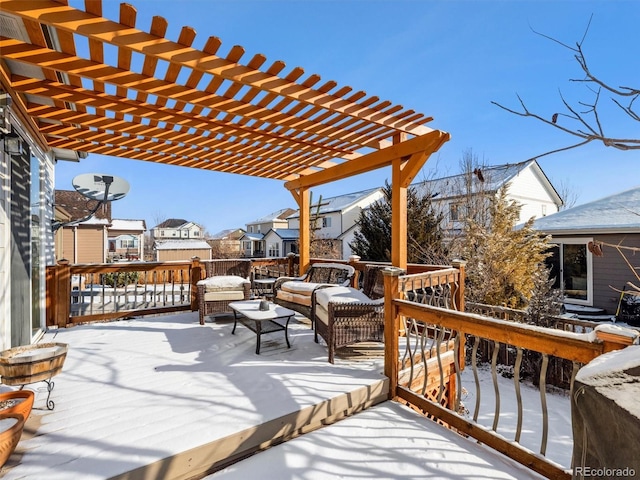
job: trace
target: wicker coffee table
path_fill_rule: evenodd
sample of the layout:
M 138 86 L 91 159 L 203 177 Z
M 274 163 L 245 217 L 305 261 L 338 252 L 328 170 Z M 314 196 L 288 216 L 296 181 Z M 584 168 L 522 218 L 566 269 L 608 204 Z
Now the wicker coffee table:
M 259 310 L 261 300 L 249 300 L 232 302 L 228 305 L 234 311 L 234 326 L 231 334 L 235 334 L 237 323 L 239 322 L 257 334 L 257 339 L 256 354 L 260 354 L 261 336 L 265 334 L 284 330 L 287 347 L 290 348 L 290 343 L 288 337 L 288 326 L 289 322 L 296 312 L 272 303 L 268 302 L 269 310 Z M 281 320 L 280 322 L 275 320 Z

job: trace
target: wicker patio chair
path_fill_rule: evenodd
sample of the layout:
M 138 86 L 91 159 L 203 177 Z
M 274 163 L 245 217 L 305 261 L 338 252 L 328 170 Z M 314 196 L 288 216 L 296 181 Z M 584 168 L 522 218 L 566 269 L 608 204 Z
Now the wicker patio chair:
M 374 265 L 368 265 L 365 270 L 363 290 L 343 286 L 323 288 L 316 290 L 313 301 L 313 312 L 315 327 L 315 341 L 318 342 L 318 335 L 324 339 L 328 347 L 328 362 L 334 363 L 335 352 L 337 348 L 360 342 L 371 341 L 384 342 L 384 284 L 382 272 L 383 266 Z
M 313 325 L 312 303 L 313 293 L 318 288 L 337 285 L 344 286 L 349 286 L 356 270 L 350 265 L 334 263 L 316 263 L 311 265 L 305 274 L 299 277 L 281 277 L 276 280 L 273 288 L 274 296 L 274 302 L 282 306 L 293 310 L 303 315 L 311 320 Z
M 205 316 L 224 313 L 231 313 L 229 303 L 240 300 L 249 300 L 251 284 L 250 278 L 251 268 L 251 260 L 245 259 L 217 259 L 204 262 L 206 279 L 197 282 L 199 309 L 199 321 L 202 326 L 205 322 Z

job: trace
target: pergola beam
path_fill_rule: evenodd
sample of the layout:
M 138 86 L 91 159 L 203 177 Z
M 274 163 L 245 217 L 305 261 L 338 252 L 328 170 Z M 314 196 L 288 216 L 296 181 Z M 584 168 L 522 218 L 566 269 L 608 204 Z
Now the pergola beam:
M 373 152 L 354 160 L 351 160 L 335 166 L 285 183 L 285 187 L 290 190 L 298 189 L 302 187 L 310 188 L 391 165 L 394 160 L 418 154 L 422 155 L 420 159 L 423 165 L 430 155 L 439 149 L 450 137 L 449 133 L 438 130 L 434 130 L 429 133 Z M 415 159 L 411 170 L 415 171 L 418 163 Z

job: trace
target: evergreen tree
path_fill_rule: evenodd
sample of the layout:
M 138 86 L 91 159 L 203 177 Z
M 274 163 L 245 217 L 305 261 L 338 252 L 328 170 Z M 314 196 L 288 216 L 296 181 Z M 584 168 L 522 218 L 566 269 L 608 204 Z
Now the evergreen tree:
M 533 218 L 518 229 L 514 228 L 519 217 L 519 205 L 513 200 L 508 200 L 506 189 L 502 188 L 489 202 L 489 222 L 482 222 L 469 217 L 465 224 L 462 246 L 462 255 L 467 261 L 467 299 L 472 302 L 504 306 L 518 309 L 525 308 L 538 289 L 541 275 L 548 275 L 544 262 L 549 248 L 548 238 L 540 236 L 538 232 L 532 228 Z
M 420 194 L 415 188 L 409 188 L 407 192 L 407 217 L 408 244 L 407 249 L 408 263 L 446 263 L 446 254 L 443 244 L 444 236 L 441 225 L 443 215 L 436 213 L 433 207 L 431 195 L 427 193 Z M 353 253 L 360 256 L 363 260 L 389 262 L 391 258 L 391 203 L 392 189 L 387 181 L 384 188 L 384 197 L 380 200 L 361 212 L 358 221 L 359 230 L 354 234 L 354 240 L 350 245 Z

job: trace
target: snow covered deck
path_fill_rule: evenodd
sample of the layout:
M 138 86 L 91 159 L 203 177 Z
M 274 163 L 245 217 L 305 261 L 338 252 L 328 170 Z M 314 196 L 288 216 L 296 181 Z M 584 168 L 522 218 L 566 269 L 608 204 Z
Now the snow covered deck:
M 195 312 L 89 325 L 49 331 L 42 341 L 69 343 L 69 352 L 62 373 L 54 377 L 53 412 L 45 408 L 46 386 L 43 382 L 26 386 L 37 390 L 36 402 L 20 443 L 1 473 L 4 480 L 23 479 L 194 478 L 213 466 L 221 466 L 269 444 L 275 439 L 292 437 L 384 401 L 379 407 L 270 449 L 216 474 L 230 478 L 246 478 L 265 459 L 279 459 L 273 478 L 318 478 L 338 475 L 388 478 L 404 472 L 440 472 L 443 478 L 461 474 L 467 478 L 539 478 L 535 474 L 468 439 L 459 436 L 397 404 L 385 401 L 388 387 L 382 372 L 383 356 L 337 357 L 335 365 L 328 363 L 326 346 L 314 343 L 308 324 L 292 322 L 288 330 L 292 348 L 287 350 L 282 331 L 263 337 L 261 355 L 255 355 L 255 334 L 241 325 L 232 336 L 233 321 L 227 317 L 200 326 Z M 386 461 L 371 462 L 371 454 L 378 458 Z

